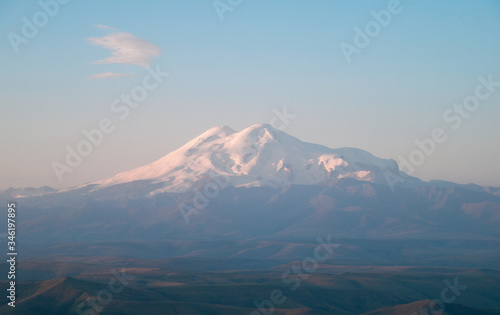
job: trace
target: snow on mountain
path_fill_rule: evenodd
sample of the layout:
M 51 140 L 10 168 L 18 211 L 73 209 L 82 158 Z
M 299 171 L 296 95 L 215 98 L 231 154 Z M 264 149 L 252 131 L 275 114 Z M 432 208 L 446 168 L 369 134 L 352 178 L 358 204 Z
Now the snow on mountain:
M 252 187 L 259 186 L 282 187 L 292 185 L 323 185 L 342 178 L 352 178 L 358 180 L 386 184 L 385 172 L 400 174 L 396 161 L 378 158 L 363 150 L 350 148 L 331 149 L 320 145 L 303 142 L 296 138 L 274 128 L 268 124 L 257 124 L 238 132 L 226 126 L 218 126 L 210 129 L 164 157 L 150 164 L 128 171 L 120 173 L 111 178 L 92 183 L 95 189 L 141 180 L 149 180 L 155 183 L 162 183 L 161 187 L 150 194 L 165 192 L 182 192 L 192 187 L 194 183 L 204 178 L 222 176 L 234 187 Z
M 18 188 L 12 188 L 12 187 L 0 193 L 2 193 L 7 196 L 12 198 L 16 198 L 35 197 L 49 194 L 57 192 L 57 190 L 53 188 L 46 186 L 42 186 L 44 187 L 36 188 L 32 187 Z

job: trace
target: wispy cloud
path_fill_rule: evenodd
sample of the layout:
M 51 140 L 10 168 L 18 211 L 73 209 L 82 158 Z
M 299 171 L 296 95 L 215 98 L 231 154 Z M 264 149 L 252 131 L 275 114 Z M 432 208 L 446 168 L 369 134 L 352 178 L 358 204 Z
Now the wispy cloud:
M 119 31 L 112 27 L 104 25 L 99 25 L 96 27 L 103 29 L 109 30 L 112 32 L 104 37 L 90 38 L 88 39 L 92 44 L 103 47 L 112 51 L 112 56 L 95 62 L 97 64 L 110 64 L 114 63 L 123 64 L 131 64 L 146 67 L 152 62 L 155 57 L 161 54 L 160 48 L 156 45 L 146 40 L 137 37 L 129 33 Z
M 133 73 L 117 73 L 107 72 L 105 73 L 101 73 L 93 75 L 88 78 L 93 79 L 102 79 L 109 78 L 122 77 L 126 77 L 135 76 L 135 74 Z

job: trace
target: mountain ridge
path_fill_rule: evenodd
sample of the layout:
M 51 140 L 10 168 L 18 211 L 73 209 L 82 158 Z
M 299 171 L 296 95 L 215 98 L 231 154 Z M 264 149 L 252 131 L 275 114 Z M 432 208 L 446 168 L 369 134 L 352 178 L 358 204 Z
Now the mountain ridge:
M 344 178 L 351 178 L 363 181 L 378 183 L 386 183 L 386 174 L 390 173 L 405 177 L 407 183 L 420 183 L 419 179 L 410 176 L 400 171 L 395 160 L 379 158 L 364 150 L 353 148 L 332 149 L 321 145 L 305 142 L 273 127 L 269 124 L 256 124 L 238 132 L 226 126 L 213 127 L 189 141 L 184 145 L 152 163 L 128 171 L 122 172 L 110 178 L 94 182 L 87 185 L 95 185 L 93 190 L 140 180 L 150 180 L 154 183 L 163 183 L 163 187 L 150 192 L 150 195 L 167 192 L 184 192 L 192 187 L 201 178 L 208 176 L 222 176 L 227 179 L 229 185 L 237 187 L 285 187 L 291 185 L 325 185 L 330 182 Z

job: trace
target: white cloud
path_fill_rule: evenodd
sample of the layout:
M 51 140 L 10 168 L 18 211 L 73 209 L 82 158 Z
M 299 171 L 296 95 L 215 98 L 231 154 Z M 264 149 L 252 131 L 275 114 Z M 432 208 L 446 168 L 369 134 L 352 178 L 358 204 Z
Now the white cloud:
M 117 73 L 108 72 L 104 73 L 101 73 L 90 76 L 89 78 L 94 79 L 102 79 L 116 77 L 126 77 L 135 76 L 135 74 L 131 73 Z
M 153 60 L 157 56 L 161 54 L 160 48 L 156 45 L 146 40 L 137 37 L 129 33 L 121 32 L 112 27 L 102 25 L 98 25 L 97 28 L 106 29 L 112 31 L 111 33 L 105 36 L 96 38 L 89 38 L 89 40 L 92 44 L 103 47 L 112 51 L 112 56 L 95 62 L 97 64 L 109 64 L 113 63 L 138 65 L 144 67 L 148 66 Z

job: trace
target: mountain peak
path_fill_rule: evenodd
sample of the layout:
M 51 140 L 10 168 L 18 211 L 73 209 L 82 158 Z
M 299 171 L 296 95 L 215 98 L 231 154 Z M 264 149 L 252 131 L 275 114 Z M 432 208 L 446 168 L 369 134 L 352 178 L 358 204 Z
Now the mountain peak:
M 193 139 L 180 148 L 152 163 L 136 169 L 118 174 L 114 177 L 93 184 L 98 184 L 97 188 L 141 180 L 149 180 L 161 187 L 151 192 L 153 194 L 164 192 L 180 192 L 191 188 L 198 181 L 215 176 L 225 176 L 230 184 L 236 187 L 252 187 L 259 186 L 282 187 L 293 185 L 323 185 L 336 180 L 347 178 L 370 182 L 386 183 L 385 172 L 399 172 L 397 165 L 393 160 L 380 159 L 363 150 L 351 148 L 331 149 L 320 145 L 304 142 L 268 124 L 264 123 L 253 125 L 238 132 L 227 126 L 218 126 L 211 128 Z
M 268 123 L 261 123 L 259 124 L 255 124 L 245 129 L 256 130 L 266 130 L 270 132 L 274 132 L 279 130 L 275 128 L 270 124 Z
M 209 129 L 200 135 L 199 137 L 209 137 L 214 135 L 221 136 L 226 136 L 234 133 L 237 132 L 228 126 L 222 125 L 218 125 L 220 126 L 216 126 Z

